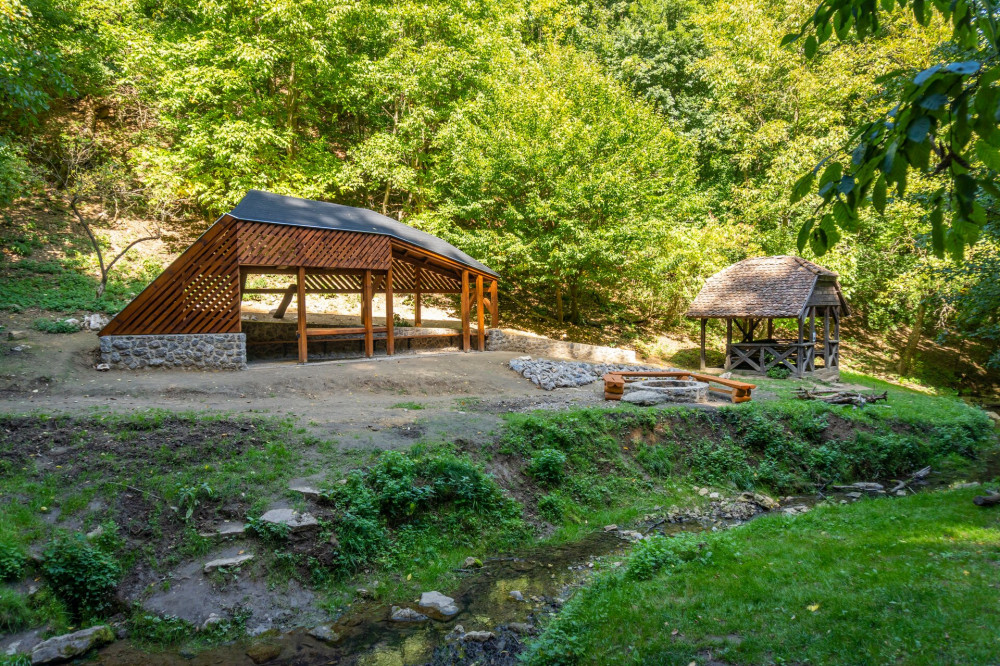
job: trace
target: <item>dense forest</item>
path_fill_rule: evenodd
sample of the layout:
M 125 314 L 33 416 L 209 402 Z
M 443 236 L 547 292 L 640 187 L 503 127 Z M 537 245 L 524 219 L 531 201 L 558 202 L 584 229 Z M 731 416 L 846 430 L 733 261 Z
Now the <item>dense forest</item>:
M 444 237 L 503 273 L 507 306 L 531 316 L 587 326 L 614 323 L 676 327 L 704 277 L 732 262 L 754 255 L 799 253 L 799 231 L 822 204 L 817 194 L 792 197 L 793 185 L 829 155 L 850 155 L 852 133 L 864 122 L 889 111 L 906 82 L 935 63 L 973 57 L 977 46 L 954 42 L 951 22 L 936 13 L 919 22 L 907 11 L 890 12 L 869 38 L 784 43 L 816 10 L 816 0 L 420 0 L 302 0 L 259 3 L 234 0 L 0 0 L 0 205 L 44 190 L 157 219 L 211 219 L 232 207 L 250 187 L 368 207 Z M 931 168 L 911 178 L 904 195 L 892 189 L 881 206 L 862 208 L 848 232 L 819 261 L 838 272 L 859 323 L 873 330 L 915 325 L 923 334 L 984 342 L 1000 367 L 1000 227 L 991 194 L 976 193 L 983 231 L 961 261 L 932 252 L 931 223 L 941 175 Z M 968 166 L 987 171 L 991 154 Z M 803 256 L 826 249 L 805 243 Z

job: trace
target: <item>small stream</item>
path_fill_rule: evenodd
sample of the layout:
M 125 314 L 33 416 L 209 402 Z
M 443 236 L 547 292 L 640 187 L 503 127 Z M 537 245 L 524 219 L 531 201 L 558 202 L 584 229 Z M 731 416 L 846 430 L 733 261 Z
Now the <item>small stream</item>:
M 251 665 L 255 663 L 247 653 L 249 647 L 263 643 L 274 646 L 275 654 L 266 664 L 305 666 L 336 664 L 367 666 L 406 666 L 416 664 L 474 663 L 514 664 L 527 638 L 524 625 L 536 626 L 538 617 L 556 613 L 568 597 L 591 576 L 595 557 L 624 555 L 631 545 L 616 533 L 598 530 L 573 543 L 534 548 L 523 556 L 502 557 L 485 560 L 484 567 L 469 573 L 450 594 L 462 611 L 446 622 L 431 620 L 419 623 L 394 622 L 389 619 L 391 604 L 379 602 L 359 602 L 331 626 L 341 639 L 329 645 L 298 629 L 266 640 L 260 636 L 196 653 L 173 651 L 147 653 L 123 639 L 98 652 L 96 663 L 112 666 L 143 664 L 155 666 Z M 667 521 L 649 515 L 636 526 L 640 532 L 668 534 L 724 529 L 746 521 L 680 516 Z M 447 638 L 457 624 L 467 631 L 493 631 L 497 637 L 486 643 L 463 643 L 466 661 L 455 659 L 455 643 Z M 812 507 L 817 497 L 799 497 L 791 504 Z M 509 593 L 519 590 L 525 601 L 515 601 Z M 404 600 L 396 600 L 396 605 L 415 607 Z

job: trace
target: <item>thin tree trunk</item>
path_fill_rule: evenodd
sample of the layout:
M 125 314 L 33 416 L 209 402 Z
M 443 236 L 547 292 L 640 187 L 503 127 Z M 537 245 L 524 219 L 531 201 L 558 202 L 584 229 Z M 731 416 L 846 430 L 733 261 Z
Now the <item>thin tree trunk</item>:
M 557 319 L 560 324 L 564 321 L 564 316 L 563 301 L 561 287 L 559 284 L 556 284 L 556 295 Z
M 922 296 L 918 305 L 914 324 L 910 332 L 907 343 L 901 355 L 898 367 L 898 374 L 903 377 L 910 371 L 912 363 L 918 349 L 922 333 L 926 310 L 926 305 L 925 300 Z

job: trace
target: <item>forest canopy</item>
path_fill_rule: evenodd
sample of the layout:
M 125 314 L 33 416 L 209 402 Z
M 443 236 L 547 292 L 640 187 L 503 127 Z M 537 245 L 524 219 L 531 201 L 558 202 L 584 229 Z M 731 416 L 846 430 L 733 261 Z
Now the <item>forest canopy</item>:
M 638 0 L 627 2 L 572 0 L 287 0 L 262 3 L 245 0 L 0 0 L 0 205 L 48 188 L 116 178 L 149 215 L 209 220 L 230 209 L 250 187 L 367 207 L 443 236 L 505 274 L 504 297 L 523 316 L 595 326 L 680 325 L 687 304 L 710 273 L 750 255 L 799 253 L 800 232 L 824 202 L 818 187 L 789 198 L 797 182 L 829 156 L 850 165 L 853 137 L 866 121 L 887 114 L 914 77 L 941 62 L 971 60 L 984 46 L 959 38 L 940 12 L 883 11 L 869 34 L 785 44 L 815 16 L 817 0 Z M 1000 345 L 1000 225 L 990 192 L 973 191 L 978 238 L 962 262 L 934 256 L 933 212 L 951 204 L 940 195 L 943 175 L 926 170 L 911 175 L 906 187 L 879 193 L 879 206 L 857 207 L 849 224 L 833 227 L 839 243 L 801 243 L 802 253 L 837 271 L 860 324 L 876 330 L 913 323 L 917 315 L 937 332 Z M 990 174 L 992 152 L 970 153 L 968 168 Z M 102 203 L 118 195 L 113 188 L 91 191 Z

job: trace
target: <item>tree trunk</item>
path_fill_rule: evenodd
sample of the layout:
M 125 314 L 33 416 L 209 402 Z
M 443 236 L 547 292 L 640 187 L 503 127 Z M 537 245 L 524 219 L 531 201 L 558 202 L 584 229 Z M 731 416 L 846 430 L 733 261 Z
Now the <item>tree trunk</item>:
M 569 286 L 570 302 L 570 321 L 577 325 L 580 322 L 578 293 L 579 289 L 575 282 Z
M 921 298 L 917 308 L 915 321 L 908 338 L 907 343 L 901 355 L 898 367 L 898 374 L 903 377 L 910 371 L 912 362 L 916 354 L 922 334 L 926 309 L 925 299 Z
M 564 321 L 564 316 L 563 301 L 561 287 L 559 284 L 556 284 L 556 291 L 555 295 L 556 299 L 557 317 L 558 322 L 561 323 Z

